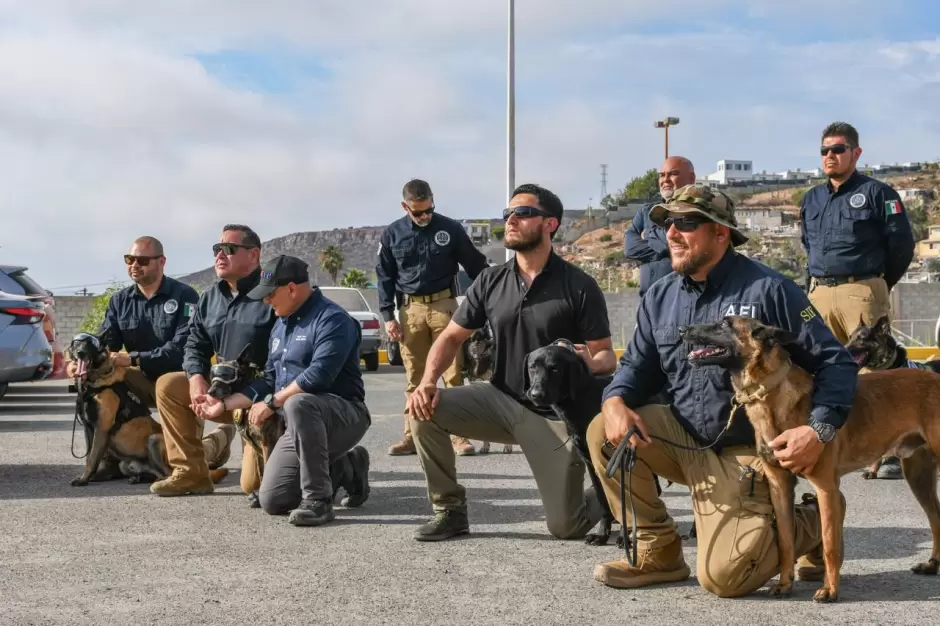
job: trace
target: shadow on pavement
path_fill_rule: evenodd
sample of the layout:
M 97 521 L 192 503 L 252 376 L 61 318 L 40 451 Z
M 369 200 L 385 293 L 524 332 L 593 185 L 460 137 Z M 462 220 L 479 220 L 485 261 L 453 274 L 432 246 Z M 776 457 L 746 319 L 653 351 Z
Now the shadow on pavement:
M 68 420 L 0 420 L 0 432 L 37 432 L 67 430 L 71 430 L 73 423 L 73 419 Z M 0 411 L 0 417 L 4 416 L 6 412 Z M 80 431 L 80 427 L 76 430 Z
M 75 408 L 74 404 L 49 404 L 37 403 L 10 405 L 0 402 L 0 418 L 7 416 L 27 416 L 68 415 L 73 416 L 75 412 Z

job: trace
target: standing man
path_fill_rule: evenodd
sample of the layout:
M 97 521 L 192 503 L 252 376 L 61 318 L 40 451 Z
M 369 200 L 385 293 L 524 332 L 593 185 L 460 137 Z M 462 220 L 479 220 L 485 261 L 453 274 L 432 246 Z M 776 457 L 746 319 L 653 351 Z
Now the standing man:
M 261 272 L 260 268 L 261 240 L 249 226 L 234 224 L 224 226 L 219 243 L 213 244 L 214 264 L 219 281 L 200 296 L 190 323 L 190 333 L 184 348 L 183 371 L 161 376 L 156 385 L 156 400 L 162 421 L 169 463 L 173 470 L 172 476 L 151 485 L 151 492 L 161 496 L 213 493 L 213 487 L 203 447 L 198 443 L 205 423 L 197 414 L 206 402 L 211 358 L 215 355 L 220 360 L 236 359 L 247 344 L 251 346 L 251 363 L 260 368 L 267 361 L 269 336 L 276 316 L 268 304 L 249 299 L 247 294 L 260 282 Z M 254 474 L 245 467 L 254 462 L 254 456 L 246 453 L 242 468 L 243 486 L 245 477 Z M 214 421 L 230 424 L 234 421 L 230 412 Z
M 570 439 L 565 425 L 550 409 L 536 405 L 526 396 L 525 363 L 528 353 L 563 338 L 570 340 L 592 373 L 604 376 L 616 368 L 605 298 L 595 279 L 555 254 L 551 243 L 563 216 L 563 204 L 554 193 L 537 185 L 526 184 L 516 188 L 503 214 L 506 225 L 504 244 L 516 253 L 512 260 L 484 271 L 469 289 L 457 313 L 431 349 L 423 378 L 409 398 L 409 415 L 435 518 L 417 529 L 413 538 L 419 541 L 438 541 L 469 532 L 465 489 L 457 481 L 454 452 L 448 444 L 448 432 L 494 443 L 519 444 L 533 473 L 543 503 L 548 531 L 557 538 L 583 538 L 603 515 L 596 496 L 584 493 L 585 466 Z M 474 330 L 489 322 L 494 340 L 491 380 L 439 391 L 436 382 Z
M 327 298 L 309 283 L 308 265 L 299 258 L 281 255 L 263 265 L 261 282 L 247 294 L 251 300 L 263 300 L 272 307 L 278 318 L 271 332 L 270 349 L 263 379 L 253 381 L 244 391 L 221 400 L 207 399 L 205 415 L 214 420 L 227 411 L 250 408 L 249 420 L 259 427 L 278 412 L 284 416 L 286 429 L 272 451 L 266 464 L 259 495 L 261 508 L 273 516 L 290 512 L 288 523 L 303 526 L 317 526 L 333 521 L 333 479 L 347 490 L 342 505 L 351 508 L 361 505 L 369 495 L 368 475 L 369 459 L 367 449 L 357 445 L 371 424 L 371 418 L 364 401 L 364 385 L 359 365 L 360 325 L 342 308 Z
M 466 231 L 458 222 L 435 212 L 433 194 L 428 183 L 414 178 L 404 185 L 402 207 L 406 215 L 388 226 L 381 237 L 376 270 L 378 285 L 379 307 L 385 321 L 387 334 L 393 341 L 399 341 L 407 378 L 406 401 L 421 380 L 432 344 L 443 332 L 457 308 L 454 288 L 459 263 L 473 281 L 487 265 L 486 257 L 474 247 Z M 388 448 L 388 455 L 407 455 L 416 453 L 406 408 L 404 439 Z M 459 355 L 443 374 L 446 387 L 463 386 L 462 363 Z M 467 438 L 455 436 L 450 437 L 457 455 L 472 455 L 476 450 Z M 400 310 L 401 324 L 395 318 L 395 310 L 399 297 L 404 301 Z
M 856 168 L 861 154 L 858 132 L 848 123 L 836 122 L 823 129 L 821 150 L 822 168 L 829 179 L 827 183 L 814 187 L 805 194 L 801 208 L 802 243 L 808 254 L 810 283 L 809 298 L 839 341 L 845 344 L 861 319 L 869 326 L 890 310 L 889 291 L 905 273 L 913 257 L 915 245 L 913 233 L 899 194 L 887 184 L 859 173 Z M 900 479 L 902 475 L 899 458 L 889 456 L 878 472 L 878 478 Z
M 189 323 L 199 296 L 193 288 L 165 274 L 166 259 L 162 243 L 152 236 L 141 236 L 135 240 L 124 259 L 128 274 L 133 284 L 113 294 L 110 299 L 99 332 L 102 343 L 109 349 L 115 365 L 128 368 L 124 379 L 131 391 L 148 407 L 156 408 L 156 382 L 165 374 L 182 371 L 184 346 L 189 335 Z M 202 442 L 209 469 L 219 468 L 227 462 L 235 429 L 233 425 L 223 425 L 203 438 Z M 68 377 L 75 378 L 75 362 L 70 362 L 67 369 Z
M 639 294 L 641 298 L 652 284 L 672 271 L 669 248 L 664 229 L 649 220 L 649 212 L 656 202 L 650 202 L 639 209 L 625 233 L 625 258 L 640 262 L 640 283 Z M 666 159 L 662 165 L 659 175 L 659 188 L 662 202 L 669 201 L 676 189 L 695 182 L 696 176 L 693 165 L 689 159 L 681 156 L 673 156 Z

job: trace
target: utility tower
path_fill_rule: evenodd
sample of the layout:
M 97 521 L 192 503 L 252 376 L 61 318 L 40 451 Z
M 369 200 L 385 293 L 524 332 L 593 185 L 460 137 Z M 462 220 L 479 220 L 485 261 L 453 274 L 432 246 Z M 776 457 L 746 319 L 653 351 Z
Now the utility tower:
M 600 199 L 601 203 L 608 194 L 607 189 L 607 172 L 608 164 L 600 164 L 601 172 L 601 176 Z

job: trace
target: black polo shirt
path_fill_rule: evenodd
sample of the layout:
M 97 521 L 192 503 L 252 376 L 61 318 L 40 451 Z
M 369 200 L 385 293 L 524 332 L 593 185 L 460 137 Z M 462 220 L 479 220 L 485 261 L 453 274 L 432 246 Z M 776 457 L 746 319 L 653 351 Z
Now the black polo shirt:
M 484 269 L 468 290 L 466 297 L 454 315 L 453 321 L 464 328 L 472 330 L 482 328 L 486 322 L 490 323 L 494 340 L 494 366 L 491 383 L 532 411 L 554 418 L 550 409 L 536 407 L 525 397 L 525 359 L 528 354 L 559 339 L 565 339 L 581 344 L 610 337 L 609 322 L 605 298 L 596 281 L 582 270 L 562 259 L 553 252 L 544 268 L 528 289 L 517 271 L 514 258 L 502 265 Z

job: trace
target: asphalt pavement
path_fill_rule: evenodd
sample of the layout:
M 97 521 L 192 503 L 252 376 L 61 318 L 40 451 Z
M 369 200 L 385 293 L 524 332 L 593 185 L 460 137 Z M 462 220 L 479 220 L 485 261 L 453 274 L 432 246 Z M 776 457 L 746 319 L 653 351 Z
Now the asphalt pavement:
M 632 591 L 610 590 L 592 580 L 593 565 L 621 556 L 614 544 L 596 548 L 579 541 L 556 540 L 548 534 L 535 482 L 518 447 L 508 455 L 496 444 L 490 454 L 458 458 L 459 475 L 468 492 L 471 536 L 437 544 L 414 542 L 411 532 L 431 515 L 423 475 L 416 457 L 387 457 L 384 450 L 401 436 L 404 378 L 402 369 L 383 365 L 376 373 L 364 372 L 373 425 L 363 442 L 372 455 L 371 498 L 358 510 L 337 509 L 337 521 L 321 528 L 294 528 L 283 519 L 249 507 L 237 484 L 242 450 L 237 441 L 228 465 L 233 471 L 210 497 L 157 498 L 146 487 L 117 481 L 73 488 L 69 483 L 83 464 L 70 453 L 74 399 L 58 381 L 14 386 L 0 403 L 0 623 L 7 624 L 555 624 L 608 623 L 661 624 L 805 624 L 821 620 L 837 624 L 936 624 L 940 577 L 917 577 L 908 568 L 929 556 L 930 536 L 926 519 L 903 481 L 865 481 L 856 473 L 845 478 L 842 486 L 848 502 L 845 533 L 846 551 L 840 603 L 820 606 L 811 602 L 817 583 L 797 582 L 792 599 L 769 599 L 761 592 L 739 599 L 719 599 L 702 590 L 695 581 L 696 542 L 686 542 L 685 553 L 694 575 L 686 583 Z M 664 500 L 685 534 L 692 517 L 687 489 L 675 485 L 666 489 Z M 75 453 L 84 453 L 83 437 L 76 433 Z

